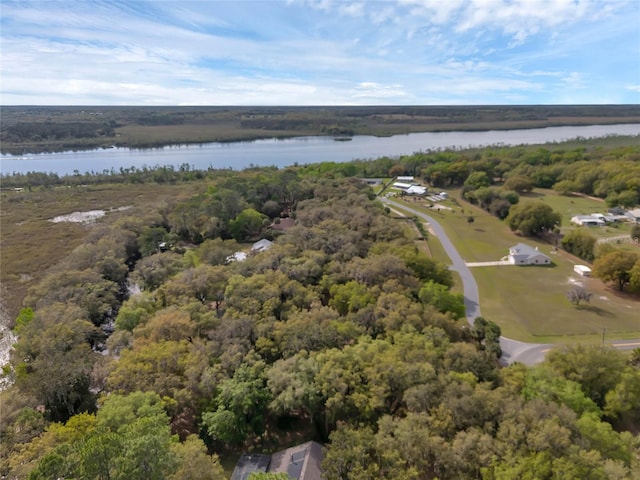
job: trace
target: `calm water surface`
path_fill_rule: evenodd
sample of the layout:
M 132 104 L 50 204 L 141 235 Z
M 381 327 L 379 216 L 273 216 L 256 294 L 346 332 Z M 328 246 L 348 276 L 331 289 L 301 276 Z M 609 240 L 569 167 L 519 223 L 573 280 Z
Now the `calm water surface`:
M 80 172 L 101 172 L 105 170 L 135 167 L 166 165 L 178 166 L 186 163 L 195 169 L 220 168 L 231 168 L 237 171 L 253 165 L 284 167 L 288 165 L 314 163 L 323 161 L 346 162 L 355 159 L 372 159 L 385 156 L 394 157 L 425 151 L 451 148 L 458 149 L 478 146 L 536 144 L 565 141 L 579 137 L 588 138 L 612 135 L 640 135 L 640 124 L 600 125 L 569 127 L 552 127 L 536 129 L 472 132 L 438 132 L 418 133 L 388 137 L 358 136 L 347 142 L 335 141 L 330 137 L 303 137 L 281 140 L 274 139 L 229 143 L 209 143 L 200 145 L 174 146 L 142 150 L 119 148 L 47 154 L 31 154 L 21 156 L 1 155 L 1 174 L 24 173 L 31 171 L 52 172 L 62 175 L 71 174 L 76 170 Z

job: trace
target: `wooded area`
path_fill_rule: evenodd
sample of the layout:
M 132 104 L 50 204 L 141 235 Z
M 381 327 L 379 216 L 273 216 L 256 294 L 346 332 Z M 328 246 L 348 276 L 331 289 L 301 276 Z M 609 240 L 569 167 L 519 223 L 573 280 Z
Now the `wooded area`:
M 498 329 L 489 317 L 467 325 L 462 296 L 454 292 L 452 271 L 420 250 L 404 221 L 393 217 L 376 199 L 372 189 L 356 177 L 418 176 L 433 186 L 463 186 L 467 198 L 510 222 L 529 217 L 519 195 L 535 186 L 561 188 L 605 198 L 612 205 L 640 203 L 640 146 L 609 148 L 523 147 L 423 154 L 341 164 L 327 163 L 282 169 L 257 168 L 239 172 L 161 168 L 69 176 L 30 174 L 3 177 L 3 186 L 25 189 L 3 193 L 2 206 L 26 204 L 60 186 L 59 192 L 115 183 L 135 187 L 151 183 L 192 185 L 193 192 L 143 211 L 125 211 L 84 231 L 83 241 L 30 285 L 15 327 L 18 339 L 4 374 L 14 383 L 1 394 L 1 472 L 6 478 L 225 479 L 223 465 L 245 450 L 271 452 L 301 441 L 317 439 L 327 447 L 323 467 L 327 479 L 631 479 L 640 477 L 640 350 L 628 356 L 607 347 L 576 346 L 551 351 L 543 364 L 499 367 Z M 529 236 L 551 231 L 558 217 L 543 225 L 515 222 L 514 228 Z M 262 237 L 274 241 L 270 249 L 250 252 L 242 262 L 230 258 Z M 597 260 L 620 250 L 590 251 Z M 293 227 L 277 228 L 286 219 L 294 219 Z M 622 287 L 637 288 L 629 279 Z
M 640 114 L 637 105 L 545 105 L 501 106 L 395 106 L 279 107 L 172 107 L 106 106 L 60 107 L 48 106 L 4 106 L 0 128 L 0 152 L 17 154 L 82 150 L 117 146 L 135 148 L 151 148 L 161 146 L 193 143 L 222 142 L 315 135 L 346 137 L 359 134 L 385 136 L 419 132 L 482 130 L 505 130 L 554 126 L 628 123 L 640 123 Z

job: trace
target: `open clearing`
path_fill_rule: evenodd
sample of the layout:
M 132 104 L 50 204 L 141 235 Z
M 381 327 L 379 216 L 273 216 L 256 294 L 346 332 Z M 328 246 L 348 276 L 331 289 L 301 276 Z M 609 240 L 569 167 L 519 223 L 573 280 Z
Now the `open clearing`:
M 551 245 L 535 238 L 522 237 L 515 234 L 501 221 L 486 212 L 459 199 L 459 191 L 448 190 L 452 200 L 449 204 L 454 210 L 435 212 L 427 208 L 427 201 L 408 201 L 407 205 L 424 210 L 439 221 L 466 262 L 491 262 L 499 260 L 508 254 L 508 248 L 521 242 L 537 247 L 552 258 L 554 265 L 550 267 L 487 266 L 473 268 L 472 272 L 479 286 L 482 315 L 500 325 L 505 336 L 522 341 L 541 343 L 558 343 L 577 340 L 589 342 L 601 341 L 604 328 L 608 339 L 637 338 L 640 334 L 640 320 L 637 313 L 640 306 L 640 296 L 628 294 L 621 294 L 606 286 L 597 279 L 580 277 L 573 272 L 573 265 L 584 262 L 563 252 L 554 253 Z M 583 208 L 582 202 L 593 209 L 586 213 L 592 213 L 603 209 L 604 204 L 591 199 L 579 197 L 561 197 L 550 191 L 548 202 L 563 215 L 563 220 L 569 213 L 562 209 L 563 202 L 566 208 Z M 590 303 L 575 307 L 566 299 L 566 293 L 578 282 L 583 282 L 585 288 L 594 294 Z M 535 197 L 539 199 L 544 196 L 539 192 Z M 473 217 L 473 223 L 468 222 L 469 215 Z
M 92 228 L 115 221 L 124 216 L 134 216 L 142 218 L 157 210 L 159 206 L 186 198 L 206 189 L 206 182 L 193 182 L 185 184 L 111 184 L 74 187 L 40 188 L 33 191 L 5 192 L 1 193 L 0 212 L 0 230 L 2 234 L 0 244 L 1 265 L 0 282 L 4 288 L 3 298 L 7 314 L 11 320 L 15 317 L 22 305 L 22 300 L 28 288 L 39 280 L 49 268 L 58 263 L 83 241 Z
M 532 193 L 527 195 L 523 195 L 520 199 L 540 200 L 562 215 L 561 226 L 561 232 L 565 233 L 575 229 L 585 229 L 594 236 L 600 238 L 617 237 L 630 234 L 632 224 L 624 222 L 598 227 L 579 227 L 571 223 L 570 219 L 574 216 L 579 215 L 588 215 L 594 213 L 606 213 L 609 209 L 604 201 L 590 197 L 575 195 L 567 196 L 561 195 L 552 190 L 544 189 L 534 189 Z

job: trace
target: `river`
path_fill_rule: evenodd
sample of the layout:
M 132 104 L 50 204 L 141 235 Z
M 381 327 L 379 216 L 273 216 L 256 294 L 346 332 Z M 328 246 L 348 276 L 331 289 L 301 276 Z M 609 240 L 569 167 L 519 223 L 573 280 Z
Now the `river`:
M 195 169 L 228 168 L 239 170 L 252 166 L 272 166 L 283 167 L 296 164 L 307 164 L 325 161 L 346 162 L 355 159 L 372 159 L 386 156 L 396 157 L 422 151 L 501 145 L 543 144 L 549 142 L 559 142 L 576 138 L 594 138 L 612 135 L 640 135 L 640 124 L 569 126 L 514 130 L 459 132 L 437 132 L 415 133 L 388 137 L 354 136 L 351 141 L 335 141 L 330 137 L 301 137 L 286 139 L 271 139 L 242 142 L 171 146 L 151 149 L 141 149 L 115 148 L 75 152 L 32 154 L 24 156 L 1 155 L 1 174 L 36 172 L 52 172 L 60 175 L 71 174 L 76 170 L 82 173 L 133 167 L 172 165 L 176 167 L 186 164 Z

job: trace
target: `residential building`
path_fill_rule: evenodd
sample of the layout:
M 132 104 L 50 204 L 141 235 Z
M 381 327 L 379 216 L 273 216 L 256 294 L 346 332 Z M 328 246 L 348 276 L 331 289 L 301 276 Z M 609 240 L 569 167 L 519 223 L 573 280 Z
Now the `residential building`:
M 321 473 L 321 465 L 323 454 L 321 444 L 311 441 L 277 452 L 272 455 L 260 454 L 245 454 L 241 456 L 229 480 L 247 480 L 252 473 L 285 473 L 293 480 L 322 480 Z
M 509 249 L 508 261 L 512 264 L 517 265 L 547 265 L 551 264 L 551 258 L 539 251 L 537 247 L 532 247 L 522 243 L 520 243 Z

